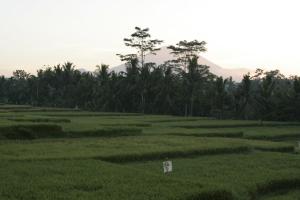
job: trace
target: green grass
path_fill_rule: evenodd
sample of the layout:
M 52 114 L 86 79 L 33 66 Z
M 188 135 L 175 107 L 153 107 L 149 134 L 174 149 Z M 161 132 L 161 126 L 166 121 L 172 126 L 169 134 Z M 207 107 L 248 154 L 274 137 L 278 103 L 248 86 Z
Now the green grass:
M 49 200 L 58 199 L 71 200 L 78 199 L 97 200 L 95 199 L 111 200 L 130 199 L 130 200 L 153 199 L 161 200 L 170 199 L 185 199 L 185 196 L 200 193 L 203 187 L 201 184 L 194 184 L 193 182 L 177 180 L 170 177 L 163 176 L 162 174 L 152 174 L 139 170 L 135 170 L 131 168 L 94 160 L 63 160 L 59 161 L 35 161 L 29 162 L 13 161 L 1 161 L 0 166 L 0 200 L 27 200 L 38 199 Z
M 177 200 L 264 200 L 299 199 L 300 183 L 300 160 L 298 144 L 300 137 L 300 126 L 296 123 L 264 122 L 264 127 L 257 121 L 227 120 L 216 120 L 211 118 L 146 115 L 135 113 L 113 113 L 91 112 L 59 108 L 36 108 L 28 106 L 0 105 L 0 135 L 4 135 L 6 127 L 19 127 L 16 132 L 24 133 L 33 132 L 36 140 L 25 140 L 21 137 L 13 138 L 12 132 L 8 137 L 0 139 L 0 198 L 5 200 L 58 199 L 99 199 L 108 200 L 113 199 L 136 200 L 140 199 Z M 162 171 L 162 161 L 168 158 L 172 160 L 174 165 L 174 172 L 165 176 Z M 45 129 L 36 129 L 31 127 L 53 126 L 61 128 L 43 133 Z
M 242 138 L 244 134 L 243 132 L 208 132 L 204 133 L 190 132 L 192 133 L 186 132 L 182 132 L 176 133 L 176 132 L 174 133 L 169 133 L 168 135 L 186 136 L 203 137 L 221 137 L 238 138 Z
M 230 120 L 226 121 L 224 120 L 218 123 L 211 123 L 212 121 L 207 122 L 209 123 L 203 123 L 187 125 L 176 125 L 173 127 L 184 128 L 192 129 L 195 128 L 233 128 L 252 127 L 267 127 L 286 126 L 299 126 L 300 124 L 300 123 L 296 122 L 289 122 L 291 123 L 285 122 L 264 122 L 264 124 L 261 124 L 260 122 L 256 122 L 254 121 L 252 122 L 248 121 L 249 122 L 228 121 Z
M 281 180 L 292 180 L 290 181 L 298 180 L 297 184 L 293 185 L 287 185 L 284 181 L 277 190 L 293 188 L 300 189 L 300 157 L 297 155 L 277 153 L 253 153 L 251 154 L 229 155 L 203 156 L 198 158 L 186 159 L 173 159 L 174 171 L 170 176 L 183 180 L 197 180 L 202 183 L 212 184 L 216 183 L 220 186 L 227 188 L 239 199 L 250 199 L 252 195 L 248 194 L 252 192 L 254 196 L 258 196 L 264 194 L 272 193 L 272 190 L 267 192 L 259 188 L 267 187 L 272 181 Z M 142 170 L 146 170 L 154 174 L 162 173 L 162 161 L 152 161 L 150 162 L 142 162 L 129 164 L 134 168 Z
M 25 109 L 23 110 L 27 109 L 27 110 L 32 108 L 32 106 L 28 105 L 17 105 L 5 104 L 1 104 L 0 107 L 0 109 Z
M 26 125 L 18 125 L 4 126 L 0 127 L 0 139 L 13 139 L 13 140 L 17 139 L 24 140 L 42 138 L 55 137 L 53 138 L 59 137 L 63 134 L 62 127 L 58 125 L 54 124 L 28 124 Z
M 276 193 L 272 195 L 268 195 L 260 198 L 260 200 L 300 200 L 300 190 L 293 190 L 291 191 L 283 191 Z
M 100 112 L 91 112 L 81 111 L 83 112 L 65 111 L 59 112 L 53 111 L 55 112 L 51 111 L 53 112 L 46 112 L 48 113 L 40 112 L 36 112 L 36 115 L 48 116 L 61 117 L 83 117 L 102 116 L 106 117 L 105 116 L 111 117 L 109 116 L 141 116 L 144 114 L 136 113 L 118 113 Z
M 124 162 L 144 160 L 154 160 L 169 157 L 186 157 L 199 155 L 212 154 L 238 153 L 248 151 L 250 147 L 247 141 L 241 140 L 209 138 L 173 137 L 162 136 L 158 137 L 152 136 L 145 136 L 141 137 L 131 136 L 126 137 L 110 138 L 73 139 L 49 140 L 21 141 L 12 142 L 6 141 L 0 142 L 0 159 L 11 160 L 23 160 L 46 159 L 81 159 L 94 158 L 113 161 L 116 162 Z
M 9 118 L 5 118 L 8 120 L 18 122 L 28 122 L 45 123 L 47 122 L 52 123 L 70 123 L 71 121 L 70 119 L 58 118 L 21 118 L 11 117 Z
M 144 131 L 147 134 L 153 135 L 154 134 L 180 135 L 185 136 L 197 136 L 201 137 L 206 136 L 217 137 L 221 136 L 226 137 L 240 137 L 249 139 L 266 140 L 284 140 L 295 139 L 300 138 L 300 126 L 286 126 L 264 127 L 248 127 L 226 128 L 195 128 L 191 129 L 170 127 L 160 125 L 162 126 L 153 126 L 152 129 L 148 129 Z
M 64 133 L 63 137 L 68 138 L 76 138 L 95 137 L 113 137 L 130 136 L 141 135 L 142 133 L 142 129 L 138 128 L 135 128 L 139 126 L 134 126 L 136 127 L 129 126 L 125 127 L 121 126 L 106 126 L 108 127 L 100 128 L 99 128 L 95 130 L 75 131 L 71 131 L 65 132 Z
M 104 128 L 100 128 L 91 130 L 71 131 L 64 131 L 60 125 L 54 124 L 43 124 L 40 123 L 36 124 L 15 124 L 7 126 L 0 126 L 0 140 L 10 139 L 11 140 L 28 140 L 44 138 L 74 138 L 97 137 L 114 137 L 127 136 L 138 135 L 142 134 L 142 129 L 137 128 L 133 127 L 111 126 L 105 126 Z M 24 122 L 24 120 L 21 121 Z

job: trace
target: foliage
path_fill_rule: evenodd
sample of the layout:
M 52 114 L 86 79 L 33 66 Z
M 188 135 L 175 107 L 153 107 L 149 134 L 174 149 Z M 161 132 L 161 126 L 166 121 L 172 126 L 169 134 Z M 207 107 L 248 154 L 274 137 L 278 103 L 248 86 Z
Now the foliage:
M 16 70 L 11 78 L 0 76 L 0 104 L 8 104 L 62 108 L 73 108 L 93 111 L 116 112 L 130 112 L 148 114 L 168 114 L 186 116 L 202 116 L 215 117 L 221 119 L 256 119 L 262 122 L 266 120 L 283 121 L 300 121 L 300 78 L 296 76 L 290 77 L 284 77 L 278 70 L 266 71 L 258 69 L 254 75 L 246 74 L 240 83 L 235 82 L 230 78 L 219 77 L 211 73 L 208 66 L 198 64 L 198 55 L 207 50 L 205 41 L 194 40 L 190 41 L 184 40 L 168 47 L 176 59 L 158 66 L 154 63 L 148 63 L 144 57 L 148 54 L 155 54 L 163 40 L 152 39 L 148 28 L 143 29 L 136 26 L 134 33 L 128 38 L 124 39 L 125 45 L 136 50 L 133 54 L 119 55 L 122 61 L 126 61 L 126 71 L 118 73 L 109 70 L 109 66 L 104 64 L 97 66 L 95 72 L 81 72 L 75 69 L 75 65 L 69 61 L 64 64 L 38 70 L 37 75 L 32 75 L 22 70 Z
M 0 140 L 0 199 L 14 200 L 19 199 L 27 200 L 32 199 L 141 199 L 173 200 L 178 199 L 194 200 L 198 199 L 217 200 L 241 200 L 262 199 L 270 197 L 276 197 L 284 199 L 296 199 L 299 190 L 300 164 L 299 155 L 295 149 L 296 139 L 291 140 L 281 137 L 288 142 L 281 142 L 267 141 L 280 136 L 287 136 L 294 133 L 299 133 L 299 126 L 294 122 L 262 122 L 269 126 L 261 126 L 259 121 L 233 120 L 219 120 L 203 117 L 185 117 L 161 115 L 142 115 L 134 113 L 105 113 L 81 111 L 77 110 L 40 108 L 8 105 L 2 105 L 9 108 L 0 114 L 0 133 L 2 134 L 9 129 L 22 133 L 22 131 L 34 133 L 35 140 L 25 140 L 19 137 L 15 140 Z M 172 159 L 174 172 L 165 176 L 162 171 L 162 162 L 166 159 Z M 70 120 L 70 123 L 50 122 L 55 124 L 45 124 L 30 121 L 39 119 Z M 207 128 L 179 128 L 175 126 L 198 126 L 212 126 Z M 244 139 L 253 136 L 261 136 L 260 140 L 250 139 Z M 59 126 L 59 130 L 49 129 L 52 125 Z M 14 133 L 10 131 L 9 136 L 14 137 Z M 19 119 L 16 121 L 8 120 L 12 118 Z M 287 191 L 286 195 L 281 191 Z
M 28 124 L 24 125 L 16 125 L 0 127 L 0 139 L 35 139 L 40 138 L 57 137 L 61 137 L 62 131 L 62 127 L 58 125 L 52 124 Z

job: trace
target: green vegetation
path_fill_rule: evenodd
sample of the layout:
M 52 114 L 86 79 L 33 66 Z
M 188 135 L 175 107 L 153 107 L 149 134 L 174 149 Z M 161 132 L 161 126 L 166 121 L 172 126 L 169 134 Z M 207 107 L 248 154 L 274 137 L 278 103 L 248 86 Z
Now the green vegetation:
M 28 124 L 29 125 L 16 125 L 0 127 L 0 139 L 20 139 L 20 140 L 24 139 L 28 139 L 45 138 L 50 137 L 59 138 L 62 133 L 62 127 L 58 125 L 52 124 L 36 124 L 32 125 Z
M 0 157 L 4 159 L 8 159 L 12 160 L 17 159 L 32 159 L 36 158 L 41 159 L 95 158 L 110 160 L 117 162 L 162 159 L 168 157 L 186 157 L 198 155 L 213 154 L 236 153 L 245 152 L 249 151 L 250 145 L 246 142 L 248 141 L 227 139 L 220 140 L 216 138 L 199 138 L 187 137 L 183 138 L 174 136 L 175 137 L 161 136 L 147 136 L 139 137 L 130 136 L 126 137 L 111 138 L 75 139 L 46 140 L 26 141 L 20 141 L 12 143 L 5 141 L 2 142 L 0 148 Z
M 40 122 L 38 123 L 43 122 L 41 123 L 45 122 L 62 123 L 68 123 L 72 121 L 70 119 L 56 118 L 7 118 L 7 120 L 9 120 L 19 122 Z
M 23 107 L 19 110 L 10 109 L 0 114 L 0 199 L 8 200 L 55 199 L 101 199 L 106 200 L 117 199 L 199 200 L 264 200 L 297 199 L 300 191 L 300 150 L 297 140 L 300 136 L 300 124 L 288 122 L 264 122 L 262 127 L 258 121 L 226 120 L 221 120 L 199 117 L 184 117 L 161 115 L 144 115 L 132 113 L 105 113 L 65 110 L 57 111 Z M 162 163 L 166 158 L 173 161 L 173 172 L 167 175 L 163 174 Z
M 20 140 L 25 139 L 51 138 L 66 138 L 89 137 L 109 137 L 122 136 L 137 135 L 142 133 L 142 129 L 127 127 L 121 127 L 119 126 L 115 127 L 103 128 L 94 130 L 78 131 L 63 131 L 61 126 L 53 124 L 24 124 L 22 125 L 15 125 L 0 127 L 0 139 L 16 139 Z
M 300 168 L 300 160 L 299 156 L 277 153 L 255 153 L 251 154 L 228 155 L 204 156 L 198 158 L 188 159 L 174 159 L 173 161 L 175 169 L 171 176 L 181 180 L 199 180 L 201 183 L 212 184 L 218 183 L 219 186 L 229 189 L 239 199 L 255 199 L 259 196 L 269 194 L 277 191 L 295 189 L 300 189 L 300 170 L 296 168 Z M 153 162 L 146 162 L 129 164 L 135 168 L 149 171 L 155 174 L 161 172 L 161 161 L 157 161 Z
M 291 190 L 293 191 L 285 191 L 278 193 L 274 195 L 264 196 L 266 197 L 261 198 L 261 200 L 299 200 L 300 198 L 300 191 L 298 190 L 293 190 L 295 191 Z
M 29 161 L 31 162 L 15 161 L 11 162 L 7 161 L 1 161 L 0 168 L 0 198 L 4 200 L 17 200 L 21 199 L 25 200 L 40 199 L 48 200 L 59 199 L 68 199 L 66 200 L 83 199 L 93 200 L 100 199 L 114 200 L 125 199 L 135 200 L 146 199 L 156 199 L 160 200 L 171 199 L 184 199 L 188 195 L 196 193 L 204 186 L 197 184 L 190 182 L 184 182 L 164 176 L 161 174 L 154 175 L 130 168 L 94 160 L 62 160 L 56 161 Z
M 108 65 L 97 66 L 94 72 L 81 72 L 75 69 L 75 65 L 70 62 L 60 65 L 39 69 L 36 75 L 32 75 L 21 69 L 14 71 L 12 77 L 0 76 L 0 113 L 15 112 L 34 112 L 53 111 L 47 116 L 64 117 L 81 117 L 93 115 L 86 112 L 82 113 L 77 111 L 86 110 L 104 112 L 111 112 L 92 114 L 96 116 L 127 116 L 147 114 L 165 114 L 183 116 L 200 116 L 208 118 L 229 119 L 258 120 L 255 124 L 225 124 L 217 126 L 205 125 L 191 126 L 183 123 L 178 127 L 189 128 L 212 128 L 260 126 L 273 126 L 273 124 L 265 124 L 264 121 L 300 121 L 300 77 L 296 76 L 285 77 L 279 70 L 264 71 L 259 69 L 253 74 L 245 74 L 241 82 L 236 82 L 230 77 L 220 77 L 210 72 L 209 67 L 198 63 L 199 54 L 207 51 L 206 42 L 195 40 L 190 41 L 182 40 L 176 44 L 167 47 L 175 58 L 159 65 L 148 61 L 144 58 L 148 54 L 153 54 L 160 49 L 162 40 L 152 38 L 148 28 L 135 27 L 134 32 L 128 37 L 124 39 L 124 44 L 133 49 L 132 53 L 123 55 L 117 54 L 126 66 L 123 72 L 110 71 Z M 17 105 L 3 105 L 8 104 L 19 104 Z

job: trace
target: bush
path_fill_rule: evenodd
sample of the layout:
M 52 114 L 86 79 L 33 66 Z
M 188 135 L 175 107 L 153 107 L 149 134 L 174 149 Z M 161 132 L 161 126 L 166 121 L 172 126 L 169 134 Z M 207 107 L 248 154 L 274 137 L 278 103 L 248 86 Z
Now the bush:
M 128 155 L 123 154 L 104 157 L 99 157 L 97 158 L 106 161 L 118 163 L 135 162 L 140 161 L 159 160 L 167 158 L 177 158 L 190 157 L 202 155 L 213 155 L 220 154 L 239 153 L 243 153 L 247 152 L 251 149 L 250 148 L 246 146 L 240 146 L 236 147 L 221 148 L 209 149 L 201 149 L 189 150 L 181 151 L 161 152 L 157 152 L 137 154 L 126 154 Z
M 264 184 L 257 185 L 255 190 L 250 192 L 251 200 L 254 200 L 259 198 L 257 197 L 264 195 L 275 192 L 286 190 L 290 190 L 300 188 L 300 180 L 299 178 L 296 178 L 292 179 L 284 179 L 272 180 Z
M 133 126 L 140 127 L 150 127 L 153 125 L 149 123 L 135 123 L 125 124 L 121 124 L 115 123 L 117 124 L 101 124 L 101 126 L 106 126 L 113 127 L 120 126 L 124 126 L 135 127 Z
M 129 136 L 133 136 L 142 134 L 142 129 L 126 127 L 118 127 L 114 128 L 110 127 L 112 128 L 104 128 L 95 130 L 79 131 L 71 131 L 67 133 L 67 136 L 70 137 L 110 137 Z
M 188 200 L 233 200 L 234 198 L 232 193 L 228 191 L 224 190 L 207 190 L 209 191 L 204 191 L 198 194 L 194 194 L 189 196 L 184 199 Z
M 34 125 L 16 125 L 4 127 L 0 127 L 0 139 L 27 139 L 50 138 L 69 138 L 92 137 L 110 137 L 127 136 L 131 136 L 138 135 L 142 133 L 142 129 L 132 128 L 127 127 L 107 128 L 99 129 L 95 130 L 79 131 L 71 131 L 67 132 L 63 131 L 61 126 L 53 124 L 38 124 Z
M 92 137 L 110 137 L 127 136 L 131 136 L 138 135 L 142 133 L 142 129 L 132 128 L 127 127 L 107 128 L 99 129 L 95 130 L 79 131 L 71 131 L 67 132 L 63 131 L 61 126 L 53 124 L 37 124 L 33 125 L 16 125 L 4 127 L 0 127 L 0 139 L 18 139 L 22 140 L 27 139 L 50 138 L 69 138 Z
M 14 110 L 16 109 L 24 111 L 23 110 L 34 108 L 32 106 L 28 105 L 11 105 L 3 104 L 5 105 L 2 105 L 1 104 L 0 109 L 5 110 Z
M 295 152 L 295 147 L 291 145 L 287 145 L 287 146 L 270 147 L 262 147 L 264 146 L 258 147 L 259 146 L 254 147 L 254 149 L 262 151 L 277 152 Z
M 286 133 L 288 134 L 270 135 L 262 135 L 264 134 L 258 135 L 260 134 L 253 135 L 249 135 L 244 138 L 250 139 L 261 140 L 275 140 L 273 141 L 277 140 L 290 139 L 298 138 L 300 137 L 300 133 Z
M 34 122 L 39 123 L 43 122 L 44 123 L 48 122 L 57 123 L 70 123 L 71 121 L 70 119 L 56 118 L 7 118 L 7 120 L 19 122 Z
M 81 111 L 77 109 L 65 108 L 43 108 L 37 107 L 33 107 L 31 108 L 22 109 L 18 108 L 12 108 L 8 111 L 13 112 L 76 112 Z
M 264 124 L 256 123 L 250 124 L 244 123 L 246 124 L 223 124 L 205 125 L 206 124 L 198 125 L 182 125 L 176 126 L 174 127 L 183 128 L 191 129 L 198 128 L 235 128 L 252 127 L 268 127 L 285 126 L 300 126 L 300 123 L 268 123 Z
M 220 132 L 217 132 L 213 133 L 172 133 L 168 135 L 186 136 L 203 137 L 220 137 L 237 138 L 242 138 L 243 136 L 243 132 L 223 132 L 225 133 Z
M 49 113 L 44 114 L 44 116 L 63 117 L 98 117 L 96 116 L 103 117 L 108 117 L 129 116 L 141 116 L 144 114 L 138 113 L 96 113 L 98 112 L 92 113 L 81 113 L 71 112 L 69 113 Z
M 0 138 L 5 139 L 33 139 L 42 138 L 61 137 L 63 134 L 62 127 L 54 124 L 38 124 L 34 125 L 15 125 L 3 127 L 0 127 Z
M 163 119 L 151 120 L 147 120 L 147 122 L 154 123 L 161 123 L 176 122 L 182 122 L 189 121 L 187 122 L 192 121 L 198 121 L 202 119 L 195 118 L 197 119 L 189 118 L 181 118 L 179 119 Z M 208 117 L 207 119 L 209 119 Z M 203 118 L 202 120 L 204 120 Z

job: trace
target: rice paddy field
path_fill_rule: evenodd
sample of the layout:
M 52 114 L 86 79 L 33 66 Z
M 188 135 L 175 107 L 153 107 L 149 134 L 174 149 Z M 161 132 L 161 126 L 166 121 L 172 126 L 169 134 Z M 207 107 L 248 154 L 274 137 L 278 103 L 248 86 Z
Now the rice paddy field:
M 0 105 L 0 200 L 30 200 L 34 199 L 59 200 L 97 200 L 143 200 L 256 200 L 300 200 L 300 131 L 300 123 L 292 122 L 268 122 L 233 120 L 217 120 L 212 118 L 145 115 L 134 113 L 109 113 L 89 112 L 69 109 L 39 108 L 28 106 Z M 164 174 L 162 162 L 170 159 L 174 165 L 171 173 Z

